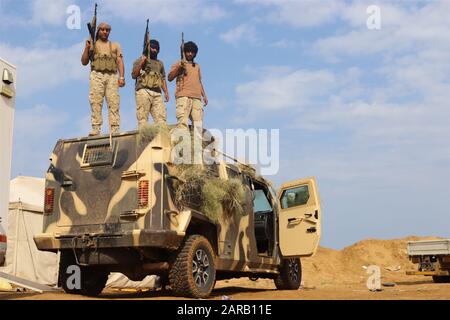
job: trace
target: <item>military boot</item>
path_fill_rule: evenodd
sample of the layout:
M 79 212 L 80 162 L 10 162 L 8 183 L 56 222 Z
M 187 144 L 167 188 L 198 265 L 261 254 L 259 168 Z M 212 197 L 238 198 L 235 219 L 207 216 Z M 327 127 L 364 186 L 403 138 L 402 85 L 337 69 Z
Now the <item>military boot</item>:
M 91 132 L 90 130 L 89 136 L 95 136 L 100 135 L 101 129 L 99 126 L 93 126 Z
M 120 132 L 120 130 L 119 126 L 111 126 L 111 133 L 114 134 L 119 134 Z

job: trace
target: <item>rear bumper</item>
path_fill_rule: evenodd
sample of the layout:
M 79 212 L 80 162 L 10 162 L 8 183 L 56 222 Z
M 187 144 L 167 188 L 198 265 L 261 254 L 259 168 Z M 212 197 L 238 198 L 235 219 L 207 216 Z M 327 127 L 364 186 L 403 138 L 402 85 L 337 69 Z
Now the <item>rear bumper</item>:
M 151 247 L 172 250 L 178 249 L 185 235 L 178 235 L 175 231 L 165 230 L 136 230 L 128 233 L 110 235 L 106 234 L 92 234 L 88 235 L 72 234 L 59 235 L 49 234 L 38 234 L 34 236 L 34 240 L 38 249 L 45 251 L 54 251 L 68 249 L 85 249 L 108 248 L 130 248 Z

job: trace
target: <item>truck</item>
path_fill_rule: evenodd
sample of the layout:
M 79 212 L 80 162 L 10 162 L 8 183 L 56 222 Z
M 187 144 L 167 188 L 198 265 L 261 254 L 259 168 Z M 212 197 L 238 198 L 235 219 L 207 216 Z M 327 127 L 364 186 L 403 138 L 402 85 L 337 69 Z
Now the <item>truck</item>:
M 217 160 L 199 167 L 208 169 L 208 177 L 199 188 L 192 187 L 195 181 L 180 172 L 186 165 L 173 163 L 174 142 L 171 136 L 162 131 L 147 139 L 143 139 L 140 130 L 134 130 L 110 136 L 105 135 L 58 140 L 52 154 L 46 175 L 43 232 L 34 236 L 37 249 L 60 253 L 58 284 L 68 293 L 95 296 L 103 291 L 109 272 L 120 272 L 136 282 L 148 275 L 158 275 L 163 288 L 169 288 L 174 295 L 195 298 L 205 298 L 209 296 L 217 280 L 245 277 L 255 280 L 262 278 L 272 279 L 278 289 L 295 290 L 300 287 L 302 277 L 301 258 L 312 256 L 317 250 L 321 233 L 321 209 L 317 183 L 314 177 L 295 180 L 283 184 L 276 192 L 270 182 L 255 173 L 254 167 L 237 161 Z M 203 187 L 213 181 L 219 186 L 208 197 L 210 206 L 200 205 Z M 230 204 L 215 198 L 217 193 L 227 197 L 239 188 L 243 190 L 242 197 Z M 179 189 L 190 190 L 191 201 L 179 201 Z M 73 286 L 74 267 L 78 268 L 81 275 L 80 286 Z M 208 211 L 221 210 L 227 205 L 227 213 L 214 216 Z
M 0 266 L 4 265 L 7 246 L 7 221 L 9 198 L 9 188 L 11 171 L 12 142 L 16 92 L 16 67 L 0 57 L 0 73 L 1 77 L 0 88 L 0 144 L 2 147 L 2 155 L 0 158 Z
M 407 245 L 407 252 L 410 261 L 418 265 L 418 269 L 414 271 L 407 271 L 407 275 L 417 275 L 432 276 L 433 282 L 438 283 L 450 283 L 450 239 L 441 239 L 438 240 L 409 241 Z

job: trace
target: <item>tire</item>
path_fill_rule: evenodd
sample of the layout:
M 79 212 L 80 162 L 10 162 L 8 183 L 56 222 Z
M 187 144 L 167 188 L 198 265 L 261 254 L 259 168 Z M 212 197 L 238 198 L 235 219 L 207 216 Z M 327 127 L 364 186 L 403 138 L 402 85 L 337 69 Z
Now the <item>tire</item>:
M 450 276 L 432 276 L 433 282 L 436 283 L 450 283 Z
M 109 273 L 102 270 L 91 268 L 93 267 L 81 267 L 81 294 L 86 296 L 95 297 L 101 293 L 105 287 L 108 277 Z
M 209 296 L 214 287 L 216 275 L 215 264 L 215 256 L 211 245 L 207 239 L 200 235 L 191 235 L 184 243 L 181 247 L 169 272 L 169 283 L 174 295 L 195 298 L 205 298 Z
M 74 274 L 72 273 L 67 274 L 67 268 L 72 265 L 77 265 L 73 253 L 70 249 L 69 251 L 61 251 L 60 258 L 58 278 L 58 286 L 63 288 L 64 291 L 69 294 L 79 294 L 89 296 L 98 296 L 104 288 L 106 284 L 108 277 L 108 273 L 100 269 L 95 269 L 91 267 L 78 266 L 80 269 L 80 289 L 73 288 L 69 288 L 67 283 L 69 278 Z
M 288 259 L 282 259 L 282 264 L 279 269 L 279 274 L 274 280 L 275 285 L 278 290 L 296 290 L 300 287 L 302 274 L 301 266 L 301 262 L 299 258 L 292 258 Z
M 67 286 L 67 282 L 68 278 L 72 275 L 67 273 L 67 268 L 72 265 L 76 265 L 75 259 L 72 251 L 60 251 L 60 258 L 58 274 L 58 286 L 62 288 L 66 293 L 71 294 L 81 294 L 81 289 L 72 289 Z

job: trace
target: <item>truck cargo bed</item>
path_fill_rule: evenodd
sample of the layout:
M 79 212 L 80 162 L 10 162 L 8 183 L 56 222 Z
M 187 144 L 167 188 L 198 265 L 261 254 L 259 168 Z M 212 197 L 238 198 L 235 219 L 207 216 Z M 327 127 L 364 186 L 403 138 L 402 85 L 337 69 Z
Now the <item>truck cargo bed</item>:
M 411 256 L 437 255 L 450 255 L 450 239 L 445 239 L 441 240 L 436 240 L 416 241 L 408 242 L 407 249 L 408 255 Z

